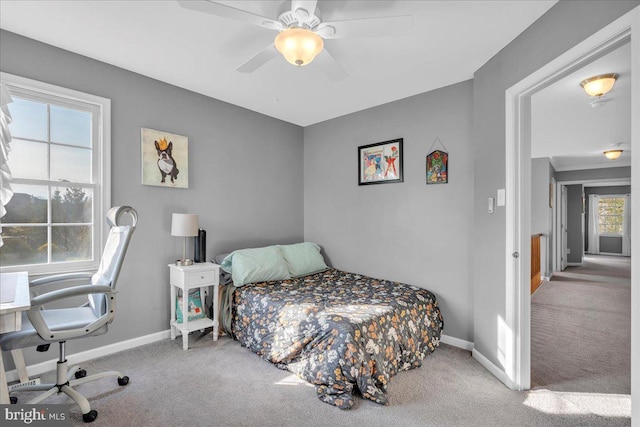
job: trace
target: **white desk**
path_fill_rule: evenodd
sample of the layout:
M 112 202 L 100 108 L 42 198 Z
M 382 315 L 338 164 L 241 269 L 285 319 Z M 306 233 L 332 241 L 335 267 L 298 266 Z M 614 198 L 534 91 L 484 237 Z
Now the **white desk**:
M 29 282 L 27 272 L 19 272 L 15 273 L 0 273 L 0 333 L 17 331 L 21 329 L 22 311 L 27 311 L 30 307 Z M 5 369 L 1 349 L 0 351 L 0 404 L 9 404 L 10 402 Z

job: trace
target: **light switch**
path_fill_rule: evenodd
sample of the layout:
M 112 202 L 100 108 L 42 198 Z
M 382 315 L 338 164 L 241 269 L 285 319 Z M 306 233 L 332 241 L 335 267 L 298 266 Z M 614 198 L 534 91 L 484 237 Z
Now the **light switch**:
M 494 211 L 494 202 L 495 202 L 494 198 L 490 197 L 489 199 L 488 197 L 488 211 L 489 213 L 493 213 Z
M 506 199 L 505 192 L 506 194 L 505 189 L 498 189 L 497 194 L 497 206 L 505 206 L 505 197 Z

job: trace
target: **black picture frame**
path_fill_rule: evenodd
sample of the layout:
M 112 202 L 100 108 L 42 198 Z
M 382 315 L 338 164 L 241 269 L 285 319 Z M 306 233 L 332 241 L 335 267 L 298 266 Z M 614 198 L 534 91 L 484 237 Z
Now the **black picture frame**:
M 403 138 L 398 138 L 392 140 L 360 146 L 358 148 L 358 186 L 377 184 L 396 183 L 403 182 Z

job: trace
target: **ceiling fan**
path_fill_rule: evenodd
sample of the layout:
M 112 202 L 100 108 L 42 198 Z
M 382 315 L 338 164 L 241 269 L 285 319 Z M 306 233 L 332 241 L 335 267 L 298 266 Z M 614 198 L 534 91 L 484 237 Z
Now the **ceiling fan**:
M 394 16 L 323 22 L 320 11 L 317 7 L 317 0 L 291 0 L 291 8 L 285 10 L 275 19 L 262 16 L 251 12 L 208 0 L 178 0 L 179 5 L 185 8 L 277 31 L 274 42 L 239 66 L 236 70 L 243 73 L 251 73 L 265 64 L 280 52 L 288 62 L 299 67 L 311 63 L 317 55 L 317 64 L 331 80 L 338 81 L 348 77 L 346 72 L 324 46 L 323 40 L 330 39 L 393 36 L 404 33 L 413 24 L 412 15 Z

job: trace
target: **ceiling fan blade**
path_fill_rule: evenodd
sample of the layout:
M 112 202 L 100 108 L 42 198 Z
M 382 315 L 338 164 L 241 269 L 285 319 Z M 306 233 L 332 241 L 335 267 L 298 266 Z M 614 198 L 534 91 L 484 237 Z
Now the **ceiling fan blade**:
M 273 43 L 245 62 L 235 70 L 242 73 L 251 73 L 253 72 L 265 64 L 274 57 L 278 53 Z
M 205 0 L 178 0 L 179 5 L 183 8 L 198 11 L 233 20 L 279 31 L 285 28 L 279 21 L 243 10 L 211 1 Z
M 349 75 L 329 52 L 328 52 L 326 48 L 315 58 L 314 63 L 317 63 L 318 67 L 328 76 L 331 81 L 337 82 L 345 79 Z
M 316 10 L 317 0 L 292 0 L 291 10 L 295 15 L 297 9 L 303 9 L 308 12 L 309 16 L 314 15 Z M 305 17 L 301 17 L 304 19 Z
M 349 38 L 381 37 L 386 37 L 406 35 L 413 24 L 413 19 L 411 15 L 404 15 L 400 16 L 372 18 L 327 22 L 320 23 L 314 31 L 322 37 L 326 39 Z

